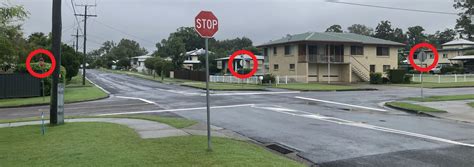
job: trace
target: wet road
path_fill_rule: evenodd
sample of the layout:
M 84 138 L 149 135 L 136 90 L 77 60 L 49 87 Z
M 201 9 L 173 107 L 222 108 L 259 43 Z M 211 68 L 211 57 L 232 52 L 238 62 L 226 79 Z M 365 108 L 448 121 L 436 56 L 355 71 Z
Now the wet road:
M 274 90 L 262 92 L 212 92 L 211 99 L 213 108 L 211 118 L 214 125 L 232 130 L 263 143 L 277 143 L 288 147 L 298 152 L 297 155 L 310 160 L 322 166 L 474 166 L 474 124 L 434 118 L 418 116 L 385 108 L 379 106 L 381 102 L 419 95 L 419 90 L 415 88 L 381 87 L 379 91 L 333 92 L 292 92 L 280 90 Z M 90 70 L 88 74 L 89 79 L 111 93 L 111 98 L 93 102 L 66 104 L 66 115 L 85 115 L 108 114 L 142 111 L 171 112 L 190 119 L 205 121 L 205 102 L 204 91 L 180 86 L 163 84 L 133 77 Z M 39 111 L 47 111 L 48 106 L 5 109 L 0 109 L 0 118 L 4 119 L 37 116 Z M 428 95 L 474 93 L 473 88 L 461 88 L 457 89 L 431 89 L 424 91 Z

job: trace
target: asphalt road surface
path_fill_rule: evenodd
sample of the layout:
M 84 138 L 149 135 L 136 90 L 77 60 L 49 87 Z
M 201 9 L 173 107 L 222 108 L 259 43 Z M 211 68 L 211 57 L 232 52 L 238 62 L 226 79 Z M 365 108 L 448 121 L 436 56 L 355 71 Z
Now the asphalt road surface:
M 419 95 L 419 89 L 378 86 L 379 91 L 329 92 L 301 92 L 273 89 L 267 91 L 251 92 L 211 92 L 211 121 L 214 125 L 232 130 L 262 143 L 268 144 L 275 143 L 289 148 L 301 157 L 323 166 L 450 166 L 474 166 L 474 124 L 449 120 L 414 115 L 403 112 L 381 107 L 382 102 Z M 169 113 L 204 122 L 206 121 L 206 104 L 204 91 L 202 90 L 150 81 L 124 75 L 108 73 L 89 69 L 87 77 L 92 81 L 107 91 L 111 93 L 111 98 L 92 102 L 69 104 L 65 105 L 65 115 L 129 114 L 134 113 Z M 0 109 L 0 119 L 6 119 L 39 116 L 39 111 L 47 111 L 49 106 Z M 474 88 L 458 88 L 456 89 L 425 89 L 425 95 L 465 94 L 474 93 Z

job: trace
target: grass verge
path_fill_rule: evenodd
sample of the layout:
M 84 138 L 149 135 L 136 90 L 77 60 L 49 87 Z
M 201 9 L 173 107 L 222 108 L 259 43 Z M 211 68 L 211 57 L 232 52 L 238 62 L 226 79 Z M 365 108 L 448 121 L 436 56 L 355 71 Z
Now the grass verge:
M 81 76 L 76 76 L 70 81 L 68 85 L 66 85 L 64 97 L 65 97 L 65 103 L 69 103 L 95 100 L 104 98 L 109 95 L 87 81 L 85 86 L 81 85 Z M 50 96 L 43 97 L 20 98 L 4 99 L 0 99 L 0 107 L 18 107 L 22 106 L 41 105 L 50 103 Z
M 175 117 L 166 117 L 154 115 L 139 114 L 136 114 L 132 115 L 126 115 L 104 116 L 68 116 L 64 117 L 67 119 L 82 118 L 127 118 L 140 119 L 164 123 L 179 129 L 191 126 L 197 123 L 196 121 L 191 120 L 183 118 Z M 31 117 L 27 118 L 9 119 L 0 120 L 0 123 L 10 123 L 16 122 L 37 121 L 42 119 L 39 117 Z M 49 120 L 49 117 L 45 117 L 45 120 Z
M 358 87 L 354 86 L 346 85 L 330 85 L 326 84 L 310 83 L 296 83 L 292 84 L 281 84 L 274 87 L 276 88 L 280 88 L 292 90 L 309 91 L 340 91 L 359 90 L 368 90 L 366 89 L 362 89 Z
M 467 103 L 467 105 L 472 106 L 470 107 L 474 108 L 474 102 L 470 102 L 472 103 Z
M 467 100 L 474 99 L 474 94 L 466 94 L 464 95 L 455 95 L 437 96 L 431 96 L 423 98 L 417 97 L 415 97 L 407 98 L 407 100 L 423 102 L 427 102 L 442 101 L 448 101 L 463 100 Z
M 470 87 L 474 87 L 474 82 L 455 82 L 451 83 L 423 83 L 423 87 L 426 88 L 455 88 Z M 421 83 L 414 83 L 410 84 L 391 84 L 395 86 L 410 87 L 420 87 L 421 85 Z
M 124 126 L 110 123 L 69 123 L 61 126 L 48 127 L 46 135 L 41 136 L 39 132 L 39 125 L 17 127 L 13 128 L 0 128 L 0 142 L 5 144 L 0 145 L 0 151 L 8 154 L 0 154 L 1 166 L 303 166 L 303 165 L 281 156 L 276 155 L 254 144 L 230 139 L 218 138 L 213 138 L 213 152 L 206 151 L 206 136 L 195 136 L 173 137 L 157 139 L 142 139 L 131 129 Z
M 404 102 L 389 102 L 384 105 L 391 107 L 408 111 L 417 112 L 417 113 L 421 112 L 434 113 L 445 113 L 446 111 L 436 109 L 420 105 Z

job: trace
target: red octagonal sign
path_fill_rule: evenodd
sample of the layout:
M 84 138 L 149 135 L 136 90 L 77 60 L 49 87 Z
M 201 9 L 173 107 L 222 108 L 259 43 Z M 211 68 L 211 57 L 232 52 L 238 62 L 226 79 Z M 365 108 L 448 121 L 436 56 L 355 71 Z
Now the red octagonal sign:
M 218 30 L 218 20 L 216 16 L 210 11 L 201 11 L 195 18 L 195 29 L 201 37 L 206 38 L 212 38 L 214 35 Z

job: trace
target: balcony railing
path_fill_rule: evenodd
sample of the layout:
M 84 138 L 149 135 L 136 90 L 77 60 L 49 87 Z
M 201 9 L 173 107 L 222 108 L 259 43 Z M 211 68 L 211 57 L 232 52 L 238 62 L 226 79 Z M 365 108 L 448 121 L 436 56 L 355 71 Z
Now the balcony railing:
M 328 63 L 329 58 L 330 60 L 330 62 L 333 63 L 349 63 L 349 56 L 347 55 L 307 55 L 309 56 L 304 55 L 300 55 L 297 59 L 301 62 L 318 63 Z

